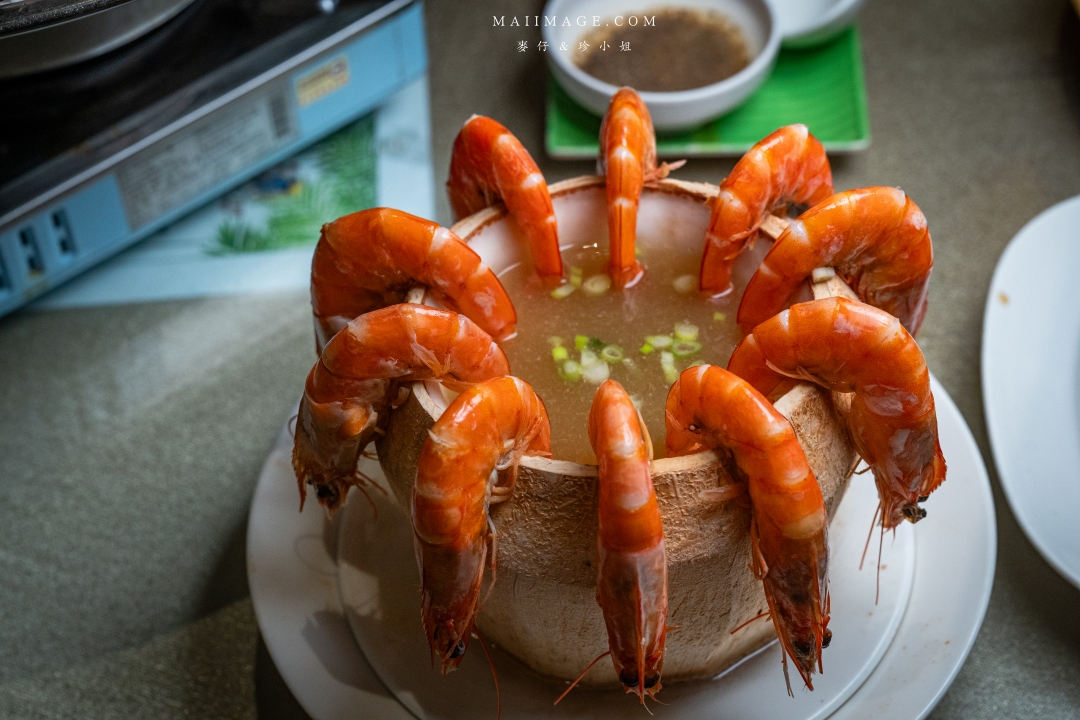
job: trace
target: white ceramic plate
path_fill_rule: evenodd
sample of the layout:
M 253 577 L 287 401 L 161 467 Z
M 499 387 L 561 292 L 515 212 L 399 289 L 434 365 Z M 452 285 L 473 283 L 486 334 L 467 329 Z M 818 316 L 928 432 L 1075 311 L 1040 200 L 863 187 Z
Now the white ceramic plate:
M 823 657 L 826 674 L 815 677 L 815 692 L 806 691 L 792 667 L 794 698 L 787 697 L 778 644 L 774 643 L 714 681 L 666 684 L 659 696 L 664 705 L 648 704 L 657 718 L 696 720 L 703 717 L 820 719 L 828 716 L 857 690 L 886 652 L 901 622 L 912 585 L 915 563 L 912 527 L 904 527 L 884 550 L 880 604 L 875 605 L 874 558 L 861 573 L 858 568 L 869 526 L 878 504 L 874 484 L 865 477 L 854 480 L 830 528 L 830 579 L 833 640 Z M 474 642 L 458 670 L 442 679 L 432 668 L 428 644 L 419 621 L 420 596 L 410 520 L 392 499 L 376 496 L 377 518 L 364 498 L 354 493 L 343 511 L 338 544 L 338 575 L 347 620 L 365 656 L 392 693 L 416 716 L 427 720 L 484 717 L 495 713 L 497 702 L 491 671 L 480 646 Z M 531 718 L 593 719 L 626 717 L 637 702 L 620 691 L 574 691 L 557 708 L 551 705 L 566 687 L 565 681 L 543 679 L 495 648 L 491 649 L 502 693 L 502 717 L 508 720 Z M 668 644 L 680 642 L 674 632 Z
M 965 659 L 980 626 L 989 598 L 995 564 L 996 536 L 992 496 L 980 454 L 957 408 L 935 379 L 933 387 L 938 406 L 941 443 L 950 467 L 947 481 L 926 504 L 930 517 L 916 527 L 904 527 L 915 541 L 915 573 L 908 605 L 891 644 L 862 686 L 830 717 L 843 719 L 868 717 L 905 719 L 925 716 L 938 703 Z M 333 559 L 336 530 L 314 502 L 297 514 L 297 490 L 289 461 L 291 438 L 284 430 L 263 468 L 252 504 L 247 542 L 249 582 L 262 637 L 288 686 L 308 713 L 318 720 L 363 717 L 400 719 L 412 717 L 385 689 L 351 638 L 339 599 Z M 424 676 L 434 685 L 443 681 L 427 667 Z M 678 685 L 665 689 L 662 699 L 675 698 Z M 836 662 L 826 653 L 827 670 Z M 487 683 L 477 693 L 489 692 Z M 772 645 L 765 656 L 777 652 Z M 478 655 L 474 646 L 469 657 Z
M 1076 234 L 1080 218 L 1080 196 L 1051 207 L 1024 226 L 1007 247 L 999 261 L 990 288 L 984 319 L 982 354 L 982 380 L 984 404 L 991 445 L 1004 492 L 1021 527 L 1045 559 L 1069 581 L 1080 588 L 1080 535 L 1076 531 L 1075 510 L 1080 507 L 1080 305 L 1077 301 L 1077 278 L 1080 273 L 1080 243 Z

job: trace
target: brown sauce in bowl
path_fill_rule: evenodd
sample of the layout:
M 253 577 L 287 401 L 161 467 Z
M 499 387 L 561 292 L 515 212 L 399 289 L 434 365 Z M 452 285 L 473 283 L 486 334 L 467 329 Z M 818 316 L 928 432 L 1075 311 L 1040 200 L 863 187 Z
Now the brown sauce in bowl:
M 577 65 L 586 73 L 616 86 L 630 86 L 639 91 L 672 92 L 702 87 L 719 82 L 739 72 L 750 63 L 751 55 L 748 44 L 740 28 L 726 16 L 716 13 L 689 9 L 669 8 L 655 12 L 655 25 L 617 26 L 612 21 L 580 38 L 589 45 L 584 52 L 575 51 Z

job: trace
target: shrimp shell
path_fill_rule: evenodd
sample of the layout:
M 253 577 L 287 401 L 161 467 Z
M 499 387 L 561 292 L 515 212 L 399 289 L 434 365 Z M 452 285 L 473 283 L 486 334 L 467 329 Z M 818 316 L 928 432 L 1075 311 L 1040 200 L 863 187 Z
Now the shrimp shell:
M 534 267 L 540 277 L 554 280 L 562 277 L 563 265 L 558 242 L 557 222 L 547 184 L 534 160 L 517 138 L 498 122 L 483 116 L 473 115 L 463 126 L 454 142 L 447 185 L 449 199 L 457 219 L 462 218 L 502 201 L 529 241 Z
M 619 383 L 608 379 L 597 389 L 589 416 L 589 437 L 598 460 L 599 512 L 597 601 L 604 615 L 615 670 L 627 692 L 634 692 L 643 703 L 645 695 L 653 696 L 660 688 L 668 608 L 667 585 L 667 563 L 661 516 L 650 472 L 650 462 L 638 415 L 628 395 Z
M 433 656 L 439 657 L 442 674 L 456 669 L 469 644 L 483 577 L 489 533 L 489 504 L 507 498 L 513 487 L 519 459 L 523 454 L 550 454 L 550 425 L 543 403 L 526 382 L 511 376 L 493 378 L 470 388 L 457 397 L 434 424 L 421 451 L 411 505 L 416 555 L 422 582 L 422 618 Z
M 299 486 L 302 509 L 306 496 L 306 482 L 313 484 L 320 502 L 331 512 L 341 504 L 350 486 L 365 484 L 355 471 L 361 453 L 374 436 L 402 382 L 436 378 L 457 389 L 510 372 L 506 357 L 492 338 L 464 315 L 421 305 L 399 304 L 364 314 L 353 320 L 324 347 L 320 359 L 309 373 L 299 411 L 294 443 L 293 464 Z
M 479 256 L 451 231 L 427 220 L 391 208 L 374 208 L 345 216 L 325 225 L 312 262 L 311 298 L 316 324 L 317 350 L 350 320 L 364 313 L 404 301 L 407 291 L 417 283 L 427 286 L 450 307 L 461 312 L 499 341 L 514 334 L 517 316 L 512 303 L 497 277 L 481 260 Z
M 801 205 L 817 203 L 834 194 L 831 170 L 823 145 L 801 123 L 780 128 L 759 142 L 744 155 L 721 184 L 719 194 L 715 202 L 705 240 L 706 244 L 699 279 L 701 291 L 723 294 L 731 288 L 731 267 L 736 257 L 756 240 L 759 226 L 770 212 L 789 203 Z
M 926 313 L 928 286 L 933 263 L 933 248 L 925 217 L 916 204 L 900 189 L 891 187 L 869 187 L 839 193 L 807 210 L 781 234 L 748 284 L 738 310 L 738 321 L 745 332 L 782 310 L 800 284 L 818 267 L 833 267 L 863 301 L 895 315 L 912 335 L 916 333 Z
M 883 528 L 895 528 L 904 518 L 914 523 L 926 515 L 918 504 L 944 481 L 947 467 L 939 445 L 935 407 L 925 360 L 916 342 L 895 316 L 871 306 L 844 298 L 828 298 L 797 304 L 759 325 L 734 349 L 728 369 L 753 383 L 758 391 L 769 396 L 790 378 L 812 381 L 832 391 L 855 393 L 847 419 L 857 450 L 873 471 L 881 504 Z
M 789 421 L 746 381 L 722 368 L 705 365 L 684 370 L 669 392 L 666 407 L 666 443 L 668 456 L 684 455 L 720 446 L 730 451 L 739 470 L 745 475 L 750 496 L 753 516 L 751 535 L 754 550 L 753 567 L 762 581 L 771 616 L 785 653 L 794 662 L 807 687 L 812 690 L 812 672 L 821 670 L 821 650 L 830 643 L 829 619 L 827 514 L 820 488 Z
M 602 122 L 599 138 L 600 150 L 598 161 L 598 173 L 606 176 L 606 190 L 608 206 L 609 250 L 609 273 L 618 287 L 634 284 L 645 270 L 635 257 L 636 220 L 641 192 L 646 182 L 653 182 L 667 176 L 669 168 L 666 164 L 658 170 L 657 165 L 655 137 L 651 117 L 644 102 L 632 88 L 622 87 L 613 96 Z

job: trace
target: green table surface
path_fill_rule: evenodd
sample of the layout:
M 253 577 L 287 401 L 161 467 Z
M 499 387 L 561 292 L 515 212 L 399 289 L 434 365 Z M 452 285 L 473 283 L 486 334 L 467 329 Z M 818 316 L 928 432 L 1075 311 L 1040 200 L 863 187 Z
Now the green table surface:
M 813 48 L 781 50 L 771 74 L 757 91 L 740 106 L 723 116 L 691 130 L 657 134 L 657 153 L 664 157 L 696 157 L 740 155 L 761 139 L 779 127 L 794 123 L 805 123 L 829 151 L 864 150 L 871 142 L 859 29 L 851 26 L 830 42 Z M 545 147 L 549 156 L 562 159 L 596 157 L 598 150 L 598 135 L 601 119 L 575 102 L 552 77 L 548 86 Z
M 262 646 L 246 586 L 244 551 L 247 511 L 260 467 L 314 360 L 308 302 L 303 292 L 20 314 L 0 319 L 0 718 L 304 718 Z M 978 360 L 984 300 L 995 264 L 1007 242 L 1029 219 L 1056 202 L 1080 193 L 1080 24 L 1068 0 L 968 0 L 964 2 L 870 0 L 859 19 L 873 144 L 864 152 L 834 157 L 833 170 L 839 189 L 882 183 L 902 186 L 929 218 L 936 254 L 928 316 L 919 337 L 930 367 L 955 400 L 974 433 L 993 478 L 998 520 L 998 566 L 988 613 L 970 656 L 932 718 L 1080 718 L 1080 592 L 1053 573 L 1020 531 L 997 484 L 983 420 Z M 492 27 L 492 15 L 540 15 L 542 0 L 427 0 L 436 175 L 445 178 L 452 138 L 470 113 L 490 114 L 517 133 L 551 181 L 593 172 L 593 161 L 555 161 L 543 153 L 547 70 L 539 52 L 516 53 L 517 40 L 539 41 L 533 28 Z M 717 183 L 730 170 L 733 160 L 693 159 L 676 176 Z M 439 192 L 441 220 L 450 220 L 444 195 Z M 644 717 L 640 708 L 627 704 L 627 717 Z

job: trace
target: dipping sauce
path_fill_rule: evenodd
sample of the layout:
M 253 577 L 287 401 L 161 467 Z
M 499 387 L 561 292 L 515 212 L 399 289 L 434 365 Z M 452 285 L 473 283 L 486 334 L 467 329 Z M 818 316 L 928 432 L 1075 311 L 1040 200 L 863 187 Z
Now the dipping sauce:
M 621 383 L 636 403 L 652 438 L 656 458 L 664 457 L 664 411 L 667 393 L 678 373 L 697 362 L 725 366 L 741 335 L 734 320 L 744 284 L 721 298 L 708 298 L 697 291 L 700 255 L 663 252 L 664 243 L 652 243 L 653 250 L 639 251 L 638 260 L 647 267 L 643 278 L 634 286 L 620 291 L 612 286 L 596 294 L 606 284 L 607 242 L 605 237 L 594 244 L 562 250 L 564 262 L 570 269 L 573 291 L 559 299 L 541 285 L 527 265 L 514 266 L 499 275 L 518 312 L 518 336 L 502 343 L 513 373 L 529 382 L 545 403 L 550 416 L 553 458 L 584 463 L 596 463 L 588 438 L 588 415 L 596 388 L 607 376 Z
M 595 29 L 581 39 L 590 46 L 583 52 L 575 52 L 576 63 L 585 73 L 616 86 L 630 86 L 639 91 L 669 92 L 693 89 L 722 81 L 746 67 L 751 59 L 751 53 L 741 29 L 724 15 L 700 10 L 668 8 L 655 12 L 655 26 L 617 26 L 609 20 L 607 26 Z

